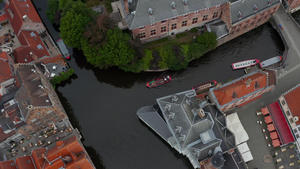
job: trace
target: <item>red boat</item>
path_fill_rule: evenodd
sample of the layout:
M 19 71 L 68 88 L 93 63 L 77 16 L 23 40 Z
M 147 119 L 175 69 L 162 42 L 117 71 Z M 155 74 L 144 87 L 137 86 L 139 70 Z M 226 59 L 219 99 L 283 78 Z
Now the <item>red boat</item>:
M 211 81 L 210 81 L 200 84 L 196 86 L 192 87 L 192 89 L 194 89 L 197 94 L 202 92 L 212 87 L 214 87 L 217 83 L 217 81 L 213 80 Z
M 155 87 L 169 82 L 173 79 L 170 78 L 172 77 L 168 75 L 168 76 L 161 77 L 153 80 L 146 83 L 146 86 L 149 88 Z

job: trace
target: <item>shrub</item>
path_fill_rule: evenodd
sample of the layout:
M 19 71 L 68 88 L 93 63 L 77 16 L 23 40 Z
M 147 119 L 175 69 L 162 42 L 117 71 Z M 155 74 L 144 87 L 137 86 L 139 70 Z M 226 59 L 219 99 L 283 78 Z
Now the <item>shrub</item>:
M 60 75 L 56 76 L 53 77 L 50 81 L 50 83 L 54 86 L 61 83 L 62 82 L 69 79 L 71 75 L 75 74 L 74 73 L 74 71 L 71 67 L 67 72 L 61 72 Z
M 189 31 L 192 32 L 197 32 L 198 31 L 197 28 L 193 28 Z
M 176 38 L 178 38 L 183 37 L 187 35 L 187 32 L 182 32 L 184 33 L 176 34 Z

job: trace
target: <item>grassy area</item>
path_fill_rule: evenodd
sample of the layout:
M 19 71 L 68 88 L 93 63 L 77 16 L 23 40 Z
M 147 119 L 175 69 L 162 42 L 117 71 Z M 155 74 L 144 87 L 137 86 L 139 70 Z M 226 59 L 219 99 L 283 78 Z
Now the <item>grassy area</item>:
M 144 44 L 145 49 L 147 49 L 152 50 L 157 48 L 162 47 L 170 43 L 178 45 L 181 44 L 191 44 L 194 40 L 194 36 L 198 35 L 197 34 L 197 32 L 183 32 L 185 33 L 177 34 L 175 39 L 170 37 L 168 37 L 158 40 Z

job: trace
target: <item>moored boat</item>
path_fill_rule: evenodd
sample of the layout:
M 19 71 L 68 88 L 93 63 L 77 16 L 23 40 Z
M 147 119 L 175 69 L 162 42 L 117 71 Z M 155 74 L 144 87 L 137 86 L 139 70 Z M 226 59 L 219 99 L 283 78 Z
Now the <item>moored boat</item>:
M 257 59 L 249 59 L 251 60 L 247 60 L 238 62 L 232 63 L 232 67 L 235 71 L 235 69 L 245 68 L 247 67 L 257 65 L 255 64 L 259 63 L 259 60 Z
M 70 59 L 70 57 L 71 57 L 69 52 L 65 44 L 62 39 L 58 39 L 60 40 L 57 40 L 57 44 L 62 54 L 66 59 Z
M 260 67 L 262 68 L 267 67 L 273 64 L 277 63 L 282 60 L 282 56 L 276 56 L 274 57 L 273 57 L 264 61 L 260 62 Z
M 168 75 L 168 76 L 161 77 L 150 81 L 146 83 L 146 86 L 149 88 L 155 87 L 169 82 L 173 79 L 170 78 L 172 77 Z
M 212 87 L 214 87 L 217 83 L 217 81 L 213 80 L 211 81 L 210 81 L 200 84 L 191 88 L 194 90 L 195 90 L 195 91 L 197 94 L 206 90 Z

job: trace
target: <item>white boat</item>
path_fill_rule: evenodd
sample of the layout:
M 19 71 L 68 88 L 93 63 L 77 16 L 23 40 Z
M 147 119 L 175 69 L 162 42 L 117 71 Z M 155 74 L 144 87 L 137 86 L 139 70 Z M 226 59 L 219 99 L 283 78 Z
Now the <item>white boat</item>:
M 239 69 L 247 67 L 257 65 L 255 64 L 259 63 L 259 60 L 257 59 L 249 59 L 251 60 L 247 60 L 238 62 L 232 63 L 232 67 L 235 71 L 235 69 Z
M 58 39 L 60 40 L 57 40 L 57 44 L 60 49 L 60 50 L 65 58 L 68 59 L 70 59 L 70 54 L 65 44 L 62 39 Z
M 267 67 L 273 64 L 277 63 L 282 60 L 282 56 L 276 56 L 274 57 L 273 57 L 264 61 L 260 62 L 260 67 L 262 68 Z

